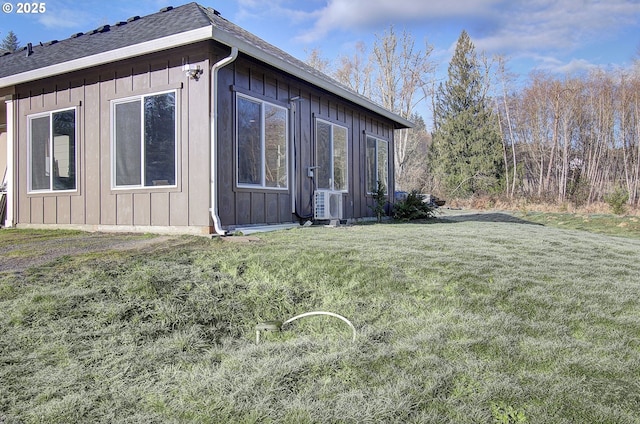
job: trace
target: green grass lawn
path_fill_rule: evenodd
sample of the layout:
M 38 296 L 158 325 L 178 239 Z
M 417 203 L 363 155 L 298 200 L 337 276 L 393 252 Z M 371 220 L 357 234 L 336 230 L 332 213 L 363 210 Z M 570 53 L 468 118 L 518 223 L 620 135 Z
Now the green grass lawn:
M 599 233 L 640 239 L 640 216 L 619 216 L 607 214 L 546 213 L 535 212 L 521 213 L 514 214 L 516 216 L 534 222 L 549 226 L 582 230 Z
M 337 228 L 315 227 L 261 234 L 259 242 L 235 243 L 191 237 L 173 237 L 135 249 L 105 249 L 58 257 L 18 270 L 0 271 L 0 421 L 4 423 L 183 423 L 617 423 L 640 423 L 640 239 L 528 223 L 526 217 L 486 220 L 479 215 L 455 220 L 444 216 L 431 224 L 389 223 Z M 266 334 L 256 346 L 254 326 L 266 320 L 282 320 L 313 310 L 331 311 L 347 317 L 358 330 L 354 343 L 348 325 L 332 317 L 310 317 L 295 321 L 284 332 Z M 12 254 L 7 238 L 29 239 L 29 231 L 7 230 L 0 231 L 1 254 Z M 15 243 L 15 259 L 24 260 L 25 243 Z M 60 233 L 67 244 L 82 233 Z M 55 240 L 55 232 L 39 232 L 48 240 Z

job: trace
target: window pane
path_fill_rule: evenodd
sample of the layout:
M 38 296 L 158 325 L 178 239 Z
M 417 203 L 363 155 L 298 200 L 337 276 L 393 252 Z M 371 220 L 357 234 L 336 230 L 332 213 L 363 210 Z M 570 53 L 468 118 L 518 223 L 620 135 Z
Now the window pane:
M 331 147 L 331 125 L 321 121 L 316 121 L 316 166 L 315 173 L 317 188 L 322 189 L 331 189 L 331 179 L 332 165 L 331 158 L 332 154 Z
M 141 100 L 117 104 L 115 104 L 115 166 L 116 186 L 141 185 Z
M 176 130 L 175 107 L 175 93 L 167 93 L 162 95 L 149 96 L 144 99 L 144 127 L 145 135 L 144 140 L 145 158 L 145 186 L 175 185 L 175 136 Z
M 371 137 L 367 137 L 366 142 L 366 170 L 367 192 L 370 193 L 374 193 L 377 188 L 377 175 L 376 164 L 376 139 Z
M 53 180 L 54 190 L 72 190 L 76 188 L 76 179 L 75 138 L 75 110 L 69 110 L 53 114 Z
M 239 97 L 238 96 L 237 102 L 238 138 L 238 182 L 242 184 L 262 184 L 261 165 L 262 159 L 261 136 L 261 104 Z
M 31 119 L 31 190 L 39 190 L 50 189 L 50 145 L 49 141 L 50 131 L 50 120 L 49 116 Z
M 286 131 L 287 127 L 287 114 L 285 109 L 265 104 L 265 185 L 268 187 L 274 187 L 287 188 L 287 161 L 286 157 L 287 149 L 286 143 L 287 137 Z
M 378 180 L 382 184 L 384 188 L 386 193 L 388 193 L 388 150 L 386 141 L 378 140 L 377 172 L 378 176 Z
M 333 157 L 334 165 L 333 169 L 334 187 L 335 190 L 347 190 L 348 181 L 347 166 L 347 129 L 343 127 L 335 126 L 333 128 Z

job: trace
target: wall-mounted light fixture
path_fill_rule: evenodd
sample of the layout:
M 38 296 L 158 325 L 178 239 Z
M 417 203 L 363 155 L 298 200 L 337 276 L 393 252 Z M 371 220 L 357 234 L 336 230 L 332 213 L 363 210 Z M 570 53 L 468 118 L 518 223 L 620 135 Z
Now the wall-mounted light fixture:
M 183 70 L 188 78 L 198 81 L 203 72 L 199 65 L 195 65 L 195 66 L 187 64 L 183 64 Z

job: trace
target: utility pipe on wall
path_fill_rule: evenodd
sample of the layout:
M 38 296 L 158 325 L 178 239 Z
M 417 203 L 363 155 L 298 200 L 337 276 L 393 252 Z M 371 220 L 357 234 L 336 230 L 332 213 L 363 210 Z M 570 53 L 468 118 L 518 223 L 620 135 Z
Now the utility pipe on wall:
M 212 112 L 210 118 L 211 143 L 210 174 L 210 212 L 214 227 L 215 232 L 221 235 L 225 235 L 227 231 L 222 228 L 218 214 L 217 187 L 217 138 L 218 96 L 217 97 L 218 81 L 218 71 L 223 67 L 233 62 L 237 58 L 238 52 L 238 48 L 232 45 L 230 55 L 213 64 L 211 70 L 211 91 L 213 98 Z

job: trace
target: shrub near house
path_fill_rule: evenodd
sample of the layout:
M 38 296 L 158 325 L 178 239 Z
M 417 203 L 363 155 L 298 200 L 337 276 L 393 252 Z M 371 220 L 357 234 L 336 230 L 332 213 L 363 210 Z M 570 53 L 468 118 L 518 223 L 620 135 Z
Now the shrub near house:
M 411 220 L 426 219 L 435 217 L 435 206 L 425 201 L 424 196 L 415 191 L 411 191 L 403 201 L 398 202 L 394 205 L 393 214 L 394 218 L 400 220 L 407 221 Z

